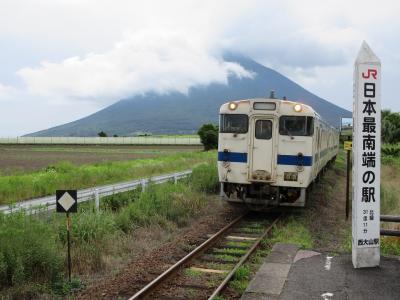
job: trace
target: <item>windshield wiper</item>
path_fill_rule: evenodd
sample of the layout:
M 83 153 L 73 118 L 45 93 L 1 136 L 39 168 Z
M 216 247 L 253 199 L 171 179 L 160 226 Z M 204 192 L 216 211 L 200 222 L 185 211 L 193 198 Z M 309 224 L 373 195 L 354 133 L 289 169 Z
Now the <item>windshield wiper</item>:
M 292 140 L 293 138 L 293 136 L 291 132 L 285 127 L 286 134 L 287 133 L 290 137 Z

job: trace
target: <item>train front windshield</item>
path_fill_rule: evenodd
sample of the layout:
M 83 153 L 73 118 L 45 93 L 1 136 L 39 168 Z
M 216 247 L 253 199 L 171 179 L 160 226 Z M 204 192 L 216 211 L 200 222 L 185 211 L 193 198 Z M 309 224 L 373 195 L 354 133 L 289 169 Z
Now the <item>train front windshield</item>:
M 248 129 L 248 116 L 244 114 L 221 114 L 220 117 L 220 132 L 223 133 L 247 133 Z
M 313 133 L 313 117 L 297 116 L 284 116 L 280 117 L 280 126 L 279 131 L 281 135 L 298 136 L 311 136 Z

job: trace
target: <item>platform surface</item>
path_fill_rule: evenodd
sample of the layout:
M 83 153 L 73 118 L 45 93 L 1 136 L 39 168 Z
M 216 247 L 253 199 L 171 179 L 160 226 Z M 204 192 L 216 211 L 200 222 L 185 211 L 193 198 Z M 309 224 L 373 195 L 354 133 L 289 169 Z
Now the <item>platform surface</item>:
M 324 299 L 328 300 L 335 299 L 400 299 L 400 258 L 396 257 L 389 258 L 381 257 L 380 267 L 374 268 L 354 269 L 351 260 L 351 255 L 347 254 L 333 255 L 333 254 L 299 250 L 293 255 L 296 246 L 292 245 L 278 244 L 267 258 L 249 285 L 242 298 L 243 300 L 256 299 L 271 299 L 294 300 Z

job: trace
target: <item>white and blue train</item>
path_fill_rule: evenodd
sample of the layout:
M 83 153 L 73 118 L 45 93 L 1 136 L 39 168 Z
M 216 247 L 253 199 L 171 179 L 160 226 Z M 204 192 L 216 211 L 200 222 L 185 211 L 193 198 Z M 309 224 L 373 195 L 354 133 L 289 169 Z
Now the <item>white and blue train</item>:
M 339 132 L 327 123 L 309 106 L 301 103 L 271 98 L 271 99 L 260 98 L 235 101 L 223 104 L 220 109 L 218 156 L 218 170 L 222 196 L 228 201 L 235 202 L 258 204 L 266 206 L 305 206 L 306 200 L 306 190 L 310 185 L 330 163 L 334 161 L 338 153 L 339 141 Z

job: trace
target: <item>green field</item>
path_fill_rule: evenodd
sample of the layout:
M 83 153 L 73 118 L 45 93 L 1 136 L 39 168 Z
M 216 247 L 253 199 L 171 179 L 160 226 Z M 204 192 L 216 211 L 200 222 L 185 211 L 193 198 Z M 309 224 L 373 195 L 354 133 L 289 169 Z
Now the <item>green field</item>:
M 162 145 L 155 146 L 143 145 L 138 146 L 126 145 L 0 145 L 0 175 L 5 175 L 24 174 L 28 172 L 41 170 L 51 165 L 66 161 L 76 165 L 90 164 L 111 161 L 121 161 L 159 157 L 184 152 L 194 152 L 203 150 L 201 146 L 194 145 L 190 146 Z
M 194 151 L 190 152 L 183 152 L 163 154 L 159 154 L 154 158 L 119 161 L 107 161 L 91 164 L 76 165 L 67 161 L 61 162 L 48 166 L 37 171 L 12 175 L 0 176 L 0 204 L 8 204 L 23 200 L 47 195 L 54 194 L 56 189 L 79 189 L 140 178 L 145 177 L 192 168 L 198 164 L 215 160 L 216 156 L 216 152 L 211 152 Z

